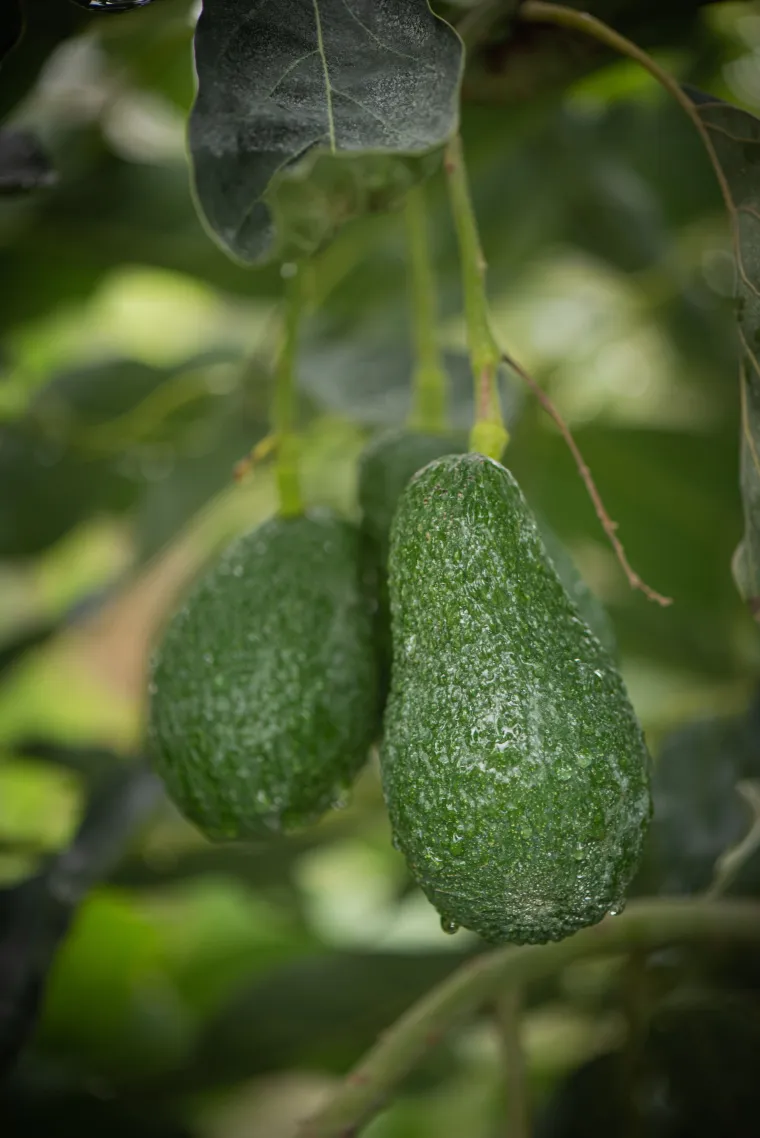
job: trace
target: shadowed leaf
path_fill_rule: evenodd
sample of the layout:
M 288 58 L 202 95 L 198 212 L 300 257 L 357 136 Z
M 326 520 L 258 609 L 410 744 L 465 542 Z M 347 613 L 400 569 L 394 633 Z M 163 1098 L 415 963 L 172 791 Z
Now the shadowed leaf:
M 197 196 L 211 230 L 233 256 L 252 263 L 274 253 L 277 240 L 272 213 L 280 226 L 290 214 L 288 204 L 295 196 L 298 212 L 313 215 L 298 242 L 303 253 L 348 218 L 389 200 L 412 176 L 408 161 L 399 168 L 390 155 L 422 155 L 442 145 L 456 128 L 462 46 L 450 27 L 433 15 L 426 0 L 276 0 L 266 3 L 243 0 L 207 0 L 196 31 L 195 50 L 199 89 L 189 127 Z M 311 167 L 309 185 L 293 167 L 314 148 L 335 157 L 319 157 Z M 340 159 L 349 154 L 362 157 L 354 169 Z M 300 188 L 285 180 L 294 172 Z

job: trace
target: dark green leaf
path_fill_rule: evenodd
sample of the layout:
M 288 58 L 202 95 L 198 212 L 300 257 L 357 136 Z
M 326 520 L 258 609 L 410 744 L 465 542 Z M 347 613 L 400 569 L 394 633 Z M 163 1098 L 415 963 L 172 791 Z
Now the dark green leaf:
M 316 1062 L 344 1068 L 375 1040 L 378 1033 L 389 1026 L 415 999 L 450 974 L 463 958 L 455 953 L 338 953 L 295 960 L 259 978 L 249 987 L 238 992 L 204 1029 L 192 1067 L 181 1076 L 188 1086 L 224 1084 L 261 1072 Z
M 713 1138 L 717 1134 L 749 1136 L 755 1133 L 760 1100 L 755 1068 L 760 1044 L 760 1018 L 756 1001 L 719 994 L 659 1008 L 646 1032 L 635 1060 L 618 1050 L 594 1058 L 572 1073 L 559 1087 L 537 1121 L 536 1138 L 623 1138 L 634 1133 L 651 1138 Z
M 14 486 L 14 494 L 4 494 L 0 500 L 0 557 L 15 558 L 37 554 L 51 545 L 90 515 L 100 510 L 121 510 L 133 503 L 137 490 L 135 482 L 108 462 L 101 459 L 86 461 L 45 436 L 28 422 L 0 426 L 0 484 Z
M 736 786 L 742 781 L 760 779 L 760 701 L 756 701 L 746 715 L 734 718 L 706 719 L 678 729 L 664 740 L 654 767 L 653 782 L 654 816 L 649 835 L 643 865 L 632 892 L 638 893 L 657 892 L 676 895 L 700 893 L 711 884 L 718 858 L 746 835 L 752 823 L 752 813 Z M 726 891 L 739 895 L 756 895 L 760 886 L 760 851 L 755 851 L 741 867 Z
M 390 323 L 387 337 L 372 336 L 369 328 L 366 335 L 346 339 L 338 335 L 326 336 L 318 330 L 314 338 L 305 344 L 301 359 L 301 386 L 323 407 L 349 415 L 353 420 L 370 427 L 394 426 L 404 422 L 409 412 L 413 363 L 411 348 L 398 343 L 398 326 Z M 464 352 L 446 351 L 444 360 L 450 383 L 450 416 L 453 429 L 469 430 L 473 419 L 473 382 L 469 359 Z M 502 407 L 507 424 L 513 428 L 517 421 L 524 399 L 524 388 L 506 373 L 502 372 Z
M 734 558 L 734 573 L 739 591 L 756 617 L 760 619 L 760 121 L 744 111 L 690 89 L 689 94 L 706 128 L 724 184 L 724 190 L 731 216 L 737 269 L 736 310 L 741 346 L 740 382 L 742 401 L 742 437 L 741 482 L 744 507 L 745 532 Z
M 189 126 L 197 195 L 212 231 L 232 254 L 251 263 L 275 252 L 276 235 L 267 194 L 314 148 L 337 157 L 319 160 L 321 192 L 335 193 L 335 179 L 348 179 L 349 192 L 342 204 L 324 200 L 332 227 L 339 214 L 367 208 L 376 193 L 384 205 L 388 182 L 397 184 L 397 170 L 376 156 L 423 154 L 441 146 L 455 130 L 462 55 L 461 44 L 448 26 L 432 15 L 427 0 L 283 0 L 251 5 L 247 0 L 207 0 L 196 31 L 195 45 L 199 90 Z M 341 172 L 337 155 L 374 155 L 359 175 Z M 284 208 L 275 189 L 274 217 L 281 221 Z

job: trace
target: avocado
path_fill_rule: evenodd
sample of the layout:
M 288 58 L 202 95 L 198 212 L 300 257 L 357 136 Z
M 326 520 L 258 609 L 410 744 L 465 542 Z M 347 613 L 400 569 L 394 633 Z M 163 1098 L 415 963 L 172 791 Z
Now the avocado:
M 545 550 L 553 564 L 557 574 L 565 589 L 575 604 L 581 616 L 600 642 L 613 657 L 617 657 L 617 643 L 615 633 L 609 616 L 601 603 L 581 575 L 568 549 L 544 519 L 539 514 L 534 514 Z
M 375 642 L 377 651 L 380 690 L 379 711 L 383 709 L 389 688 L 391 660 L 390 605 L 388 595 L 387 569 L 392 521 L 401 495 L 412 476 L 431 461 L 445 455 L 466 450 L 466 435 L 436 434 L 401 429 L 384 432 L 372 439 L 361 455 L 359 463 L 358 493 L 365 565 L 365 576 L 374 595 L 375 609 Z
M 449 932 L 461 925 L 494 942 L 537 943 L 560 939 L 618 909 L 637 866 L 651 813 L 649 760 L 642 733 L 613 660 L 581 616 L 559 578 L 517 483 L 503 466 L 478 454 L 443 456 L 415 475 L 403 493 L 392 527 L 389 572 L 393 649 L 391 689 L 385 713 L 381 763 L 384 788 L 396 844 Z
M 168 626 L 151 663 L 148 739 L 151 755 L 176 805 L 209 837 L 220 840 L 257 838 L 268 832 L 286 831 L 314 820 L 342 794 L 365 759 L 376 725 L 377 684 L 372 643 L 372 622 L 360 580 L 360 545 L 358 529 L 328 512 L 292 518 L 275 517 L 234 542 L 195 587 Z
M 401 429 L 382 433 L 370 442 L 360 457 L 358 491 L 364 552 L 368 573 L 375 586 L 375 630 L 381 693 L 381 711 L 388 694 L 392 652 L 387 574 L 391 525 L 401 495 L 412 476 L 430 462 L 445 455 L 465 452 L 467 447 L 466 435 L 432 434 Z M 569 552 L 544 519 L 536 514 L 536 519 L 546 549 L 563 584 L 580 611 L 581 615 L 603 645 L 615 656 L 617 650 L 615 634 L 606 611 L 580 574 Z

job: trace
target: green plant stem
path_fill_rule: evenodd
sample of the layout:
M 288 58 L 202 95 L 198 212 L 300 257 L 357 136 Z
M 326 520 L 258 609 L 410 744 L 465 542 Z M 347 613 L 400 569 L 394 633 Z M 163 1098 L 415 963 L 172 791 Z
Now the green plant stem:
M 436 335 L 437 313 L 436 290 L 429 243 L 425 188 L 422 184 L 412 188 L 406 196 L 404 209 L 409 267 L 409 278 L 415 353 L 410 422 L 411 428 L 441 434 L 447 428 L 448 412 L 448 378 L 444 369 Z
M 459 246 L 468 341 L 475 386 L 475 420 L 470 439 L 471 449 L 498 459 L 509 441 L 502 418 L 498 388 L 498 375 L 501 353 L 491 332 L 485 283 L 486 264 L 483 257 L 477 225 L 472 203 L 460 136 L 456 134 L 447 145 L 444 164 L 447 177 L 451 205 Z
M 296 370 L 298 335 L 303 307 L 303 270 L 300 264 L 286 280 L 285 293 L 285 306 L 282 339 L 277 365 L 272 412 L 272 422 L 277 444 L 277 454 L 275 470 L 279 501 L 280 514 L 285 517 L 293 517 L 304 513 L 299 474 L 299 454 L 298 441 L 294 430 L 296 390 Z
M 505 1138 L 530 1138 L 531 1131 L 527 1081 L 527 1066 L 520 1032 L 522 1009 L 522 992 L 519 986 L 514 986 L 498 994 L 494 1006 L 494 1017 L 499 1034 L 504 1064 L 504 1081 L 506 1104 L 506 1117 Z
M 692 101 L 683 90 L 675 78 L 664 69 L 645 51 L 633 42 L 611 28 L 599 19 L 586 12 L 541 0 L 527 0 L 519 7 L 519 19 L 528 22 L 550 24 L 581 32 L 636 62 L 658 81 L 683 109 L 700 135 L 713 167 L 730 215 L 734 214 L 734 205 L 730 189 L 722 170 L 707 129 Z
M 695 941 L 760 942 L 760 906 L 754 902 L 658 899 L 631 903 L 622 915 L 607 918 L 601 923 L 564 940 L 542 946 L 509 947 L 473 958 L 409 1009 L 379 1040 L 348 1076 L 330 1102 L 301 1127 L 298 1138 L 349 1138 L 381 1108 L 390 1092 L 404 1075 L 438 1042 L 451 1027 L 474 1013 L 497 993 L 551 976 L 575 961 L 594 956 L 657 949 L 673 943 Z

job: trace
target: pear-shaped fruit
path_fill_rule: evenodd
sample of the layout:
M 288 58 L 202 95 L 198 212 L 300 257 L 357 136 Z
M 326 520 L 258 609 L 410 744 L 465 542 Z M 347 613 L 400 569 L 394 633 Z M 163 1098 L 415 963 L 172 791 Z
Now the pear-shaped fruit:
M 609 653 L 589 628 L 559 578 L 515 478 L 499 464 L 477 454 L 449 456 L 432 462 L 412 479 L 402 496 L 392 528 L 389 570 L 393 649 L 391 691 L 385 714 L 381 760 L 384 788 L 395 836 L 417 881 L 441 914 L 445 927 L 464 926 L 495 942 L 542 942 L 560 939 L 618 909 L 638 863 L 651 812 L 649 755 L 621 678 Z
M 253 838 L 269 831 L 287 830 L 314 820 L 345 791 L 366 757 L 376 724 L 377 683 L 372 642 L 372 623 L 360 577 L 360 542 L 356 528 L 326 512 L 289 519 L 276 517 L 234 542 L 194 589 L 169 624 L 151 664 L 149 746 L 157 768 L 178 808 L 210 837 L 220 839 Z

